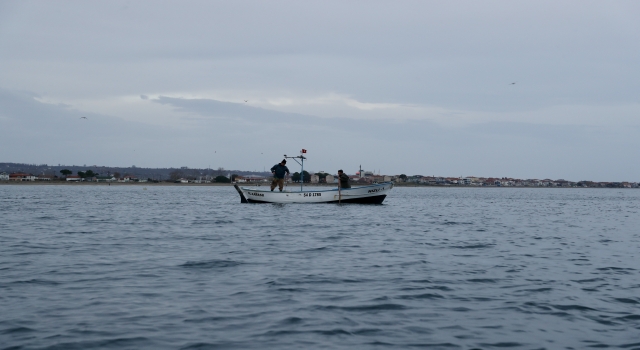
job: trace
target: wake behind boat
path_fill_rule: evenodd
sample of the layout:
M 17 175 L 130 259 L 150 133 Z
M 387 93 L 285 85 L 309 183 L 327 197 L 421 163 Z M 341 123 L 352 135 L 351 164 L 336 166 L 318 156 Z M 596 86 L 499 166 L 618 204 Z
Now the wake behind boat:
M 294 191 L 285 191 L 281 192 L 255 188 L 239 187 L 236 183 L 234 186 L 240 195 L 242 203 L 348 203 L 371 204 L 381 204 L 386 197 L 388 192 L 393 188 L 393 183 L 389 182 L 345 189 L 341 189 Z

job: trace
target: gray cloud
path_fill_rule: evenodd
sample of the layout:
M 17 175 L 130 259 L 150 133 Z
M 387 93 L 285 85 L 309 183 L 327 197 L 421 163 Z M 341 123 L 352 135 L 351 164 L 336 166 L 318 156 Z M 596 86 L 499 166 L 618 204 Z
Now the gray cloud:
M 313 169 L 331 171 L 334 167 L 354 170 L 361 164 L 369 169 L 380 169 L 387 173 L 475 175 L 607 180 L 629 180 L 640 170 L 637 164 L 630 162 L 621 170 L 618 156 L 638 147 L 637 128 L 596 128 L 585 126 L 542 125 L 522 123 L 486 123 L 449 129 L 427 121 L 365 121 L 342 118 L 324 118 L 273 111 L 244 105 L 203 99 L 186 99 L 163 97 L 152 101 L 176 108 L 182 117 L 175 126 L 158 126 L 125 120 L 118 117 L 78 111 L 68 107 L 37 102 L 35 94 L 0 90 L 0 138 L 4 145 L 23 145 L 0 148 L 0 157 L 5 161 L 23 161 L 39 163 L 73 163 L 151 166 L 220 166 L 237 169 L 260 170 L 285 153 L 293 154 L 303 147 L 310 150 L 309 166 Z
M 168 89 L 177 78 L 170 70 L 189 78 L 193 87 L 234 86 L 331 91 L 347 93 L 363 101 L 385 101 L 432 104 L 459 109 L 473 109 L 494 111 L 528 109 L 557 104 L 637 102 L 639 70 L 636 63 L 640 55 L 635 44 L 640 27 L 636 20 L 640 7 L 637 2 L 587 3 L 581 1 L 521 3 L 503 1 L 460 5 L 439 2 L 367 3 L 326 2 L 315 4 L 291 2 L 261 3 L 196 2 L 188 6 L 148 6 L 144 3 L 131 3 L 125 7 L 111 3 L 70 3 L 78 17 L 69 15 L 64 5 L 44 2 L 35 7 L 13 6 L 0 34 L 3 51 L 0 56 L 5 65 L 19 65 L 25 68 L 15 73 L 23 76 L 43 61 L 60 64 L 72 63 L 65 74 L 81 79 L 94 76 L 100 78 L 101 84 L 90 89 L 96 90 L 127 81 L 144 79 L 156 84 L 156 78 L 167 77 L 158 87 Z M 162 62 L 166 69 L 155 67 L 155 62 Z M 506 85 L 513 81 L 520 82 L 514 88 Z
M 248 122 L 253 129 L 248 132 L 258 140 L 269 141 L 260 135 L 267 134 L 277 138 L 281 137 L 300 145 L 311 144 L 329 150 L 331 155 L 342 148 L 348 154 L 328 157 L 321 162 L 347 161 L 349 151 L 359 155 L 360 159 L 370 164 L 376 164 L 378 156 L 385 155 L 384 164 L 392 164 L 392 169 L 410 169 L 416 173 L 434 169 L 448 168 L 451 174 L 492 174 L 496 176 L 547 177 L 578 179 L 595 177 L 599 179 L 623 175 L 627 179 L 632 178 L 640 167 L 629 163 L 626 170 L 617 175 L 616 158 L 611 156 L 636 145 L 637 127 L 596 127 L 585 125 L 559 125 L 510 122 L 494 122 L 454 128 L 447 128 L 428 121 L 409 121 L 395 122 L 386 120 L 364 121 L 342 118 L 325 118 L 277 112 L 240 104 L 201 99 L 185 99 L 161 97 L 156 102 L 174 106 L 182 112 L 213 118 L 205 121 L 203 125 L 215 125 L 220 121 L 228 118 L 241 128 L 244 122 Z M 329 145 L 334 142 L 342 146 L 336 148 Z M 594 172 L 594 165 L 600 169 Z M 322 147 L 323 140 L 327 145 Z M 280 147 L 286 148 L 286 143 Z
M 637 119 L 640 73 L 637 35 L 640 30 L 640 3 L 632 1 L 600 2 L 574 1 L 528 2 L 498 1 L 457 3 L 410 1 L 400 3 L 327 1 L 315 3 L 290 1 L 260 2 L 192 1 L 185 3 L 103 2 L 1 2 L 0 12 L 0 120 L 2 141 L 27 143 L 18 149 L 1 148 L 2 160 L 59 162 L 90 158 L 110 164 L 175 165 L 205 166 L 209 163 L 245 169 L 271 165 L 272 159 L 303 147 L 314 150 L 313 157 L 318 168 L 350 167 L 360 164 L 393 172 L 580 178 L 630 180 L 640 169 L 628 160 L 627 150 L 638 148 Z M 408 105 L 438 112 L 457 128 L 426 120 L 403 120 L 397 109 L 357 110 L 360 119 L 349 118 L 349 111 L 328 115 L 314 104 L 302 105 L 292 113 L 229 102 L 214 96 L 254 96 L 264 101 L 273 98 L 297 100 L 334 94 L 362 103 Z M 158 112 L 168 121 L 163 127 L 150 119 Z M 131 122 L 137 112 L 146 116 Z

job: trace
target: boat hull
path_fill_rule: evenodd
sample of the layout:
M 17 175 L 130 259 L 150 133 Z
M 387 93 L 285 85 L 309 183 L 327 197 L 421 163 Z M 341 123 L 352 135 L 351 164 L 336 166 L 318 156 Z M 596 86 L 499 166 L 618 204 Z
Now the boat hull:
M 290 192 L 286 191 L 283 192 L 241 187 L 234 185 L 240 195 L 242 203 L 347 203 L 370 204 L 381 204 L 386 197 L 389 191 L 393 188 L 393 183 L 384 183 L 358 187 L 347 189 L 342 189 L 340 192 L 336 189 L 322 190 L 310 190 Z

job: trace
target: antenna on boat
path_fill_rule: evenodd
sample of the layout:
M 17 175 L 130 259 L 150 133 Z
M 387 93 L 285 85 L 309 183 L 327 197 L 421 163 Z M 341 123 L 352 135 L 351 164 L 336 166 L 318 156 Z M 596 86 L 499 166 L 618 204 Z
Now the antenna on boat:
M 307 149 L 302 149 L 299 156 L 293 157 L 288 157 L 285 153 L 284 158 L 289 158 L 295 160 L 297 163 L 301 165 L 300 179 L 301 183 L 301 191 L 303 191 L 304 175 L 304 159 L 306 159 L 307 158 L 302 155 L 307 153 Z M 297 160 L 300 159 L 300 161 Z

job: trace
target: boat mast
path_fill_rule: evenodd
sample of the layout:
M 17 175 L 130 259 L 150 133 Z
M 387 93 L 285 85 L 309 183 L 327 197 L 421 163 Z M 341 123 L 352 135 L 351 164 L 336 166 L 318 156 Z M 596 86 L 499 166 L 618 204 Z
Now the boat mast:
M 301 165 L 300 179 L 301 183 L 301 192 L 303 191 L 304 175 L 304 159 L 306 159 L 307 158 L 303 156 L 307 151 L 306 149 L 302 149 L 300 152 L 300 156 L 294 157 L 289 157 L 285 154 L 284 156 L 285 160 L 287 158 L 294 159 L 297 163 Z M 298 159 L 300 159 L 300 162 L 298 162 Z

